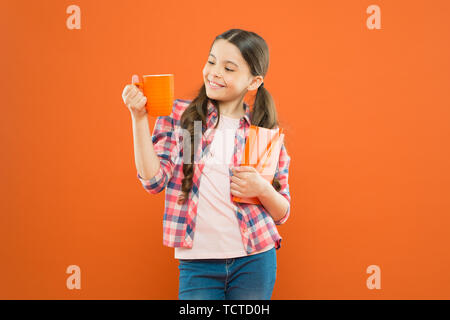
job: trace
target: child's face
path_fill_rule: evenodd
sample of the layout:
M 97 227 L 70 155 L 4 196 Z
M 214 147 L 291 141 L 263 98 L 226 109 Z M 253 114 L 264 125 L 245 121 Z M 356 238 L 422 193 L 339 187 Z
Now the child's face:
M 240 97 L 248 91 L 257 89 L 256 79 L 251 74 L 247 63 L 243 58 L 239 50 L 236 46 L 225 40 L 219 38 L 213 45 L 204 68 L 203 73 L 207 96 L 212 99 L 219 100 L 230 100 Z M 210 80 L 221 86 L 217 88 L 211 86 Z

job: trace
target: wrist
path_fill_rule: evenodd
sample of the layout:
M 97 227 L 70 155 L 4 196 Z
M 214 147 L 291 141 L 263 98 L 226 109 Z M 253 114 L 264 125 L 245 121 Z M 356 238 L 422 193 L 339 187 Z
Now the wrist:
M 270 197 L 271 194 L 273 190 L 273 188 L 269 181 L 266 180 L 262 178 L 262 185 L 263 185 L 261 189 L 260 195 L 257 197 L 261 198 L 265 198 Z
M 144 115 L 139 115 L 139 116 L 132 113 L 131 112 L 132 121 L 135 122 L 139 122 L 144 120 L 148 120 L 148 118 L 147 113 L 143 114 Z

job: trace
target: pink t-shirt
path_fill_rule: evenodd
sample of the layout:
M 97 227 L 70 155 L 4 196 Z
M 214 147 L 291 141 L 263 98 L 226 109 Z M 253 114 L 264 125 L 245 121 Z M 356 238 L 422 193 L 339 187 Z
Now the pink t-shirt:
M 175 259 L 198 259 L 229 258 L 240 257 L 248 255 L 244 248 L 236 215 L 236 206 L 230 199 L 230 183 L 228 166 L 231 162 L 234 149 L 234 142 L 236 131 L 239 126 L 240 119 L 229 117 L 221 114 L 219 124 L 210 147 L 210 152 L 206 155 L 205 164 L 202 174 L 199 192 L 199 198 L 194 239 L 192 248 L 180 247 L 175 247 Z M 250 255 L 263 252 L 273 248 L 273 243 L 259 251 L 251 253 Z

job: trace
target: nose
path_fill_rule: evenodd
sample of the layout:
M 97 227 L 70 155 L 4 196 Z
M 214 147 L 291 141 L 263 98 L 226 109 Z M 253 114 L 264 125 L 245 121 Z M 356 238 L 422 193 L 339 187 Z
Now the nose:
M 214 67 L 212 71 L 212 74 L 216 76 L 214 77 L 221 78 L 221 74 L 218 69 L 218 67 Z

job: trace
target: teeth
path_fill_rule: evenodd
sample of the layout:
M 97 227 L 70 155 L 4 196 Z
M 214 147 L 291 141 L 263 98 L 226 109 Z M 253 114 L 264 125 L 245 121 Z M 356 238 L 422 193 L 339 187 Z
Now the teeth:
M 209 82 L 212 87 L 222 87 L 220 86 L 215 84 L 210 81 L 211 82 Z

